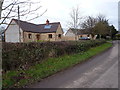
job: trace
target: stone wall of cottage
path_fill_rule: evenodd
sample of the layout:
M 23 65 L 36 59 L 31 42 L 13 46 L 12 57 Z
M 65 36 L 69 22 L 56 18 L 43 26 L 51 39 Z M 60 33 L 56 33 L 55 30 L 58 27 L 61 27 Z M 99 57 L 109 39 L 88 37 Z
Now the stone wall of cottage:
M 63 33 L 64 33 L 61 27 L 61 25 L 59 25 L 55 35 L 56 35 L 56 41 L 63 41 L 64 40 Z
M 24 40 L 23 38 L 24 42 L 28 42 L 39 41 L 62 41 L 63 39 L 63 35 L 61 33 L 40 33 L 42 34 L 38 33 L 26 32 L 24 32 Z M 38 41 L 37 35 L 39 35 L 39 39 Z M 61 34 L 61 37 L 57 37 L 60 35 L 58 34 Z M 32 36 L 29 36 L 30 35 Z
M 74 36 L 64 36 L 64 41 L 75 41 L 76 39 L 76 37 Z
M 30 42 L 37 41 L 36 36 L 38 34 L 40 33 L 38 33 L 26 32 L 24 32 L 23 42 Z M 29 36 L 30 35 L 32 36 Z
M 60 24 L 56 32 L 57 33 L 38 33 L 28 32 L 24 32 L 24 38 L 23 36 L 24 40 L 23 38 L 24 42 L 28 42 L 39 41 L 63 41 L 63 32 L 61 27 Z M 38 41 L 37 35 L 39 35 L 39 39 Z M 29 36 L 30 35 L 32 36 Z
M 42 33 L 40 36 L 40 40 L 47 41 L 56 41 L 55 33 Z M 50 37 L 49 34 L 50 35 L 52 35 L 51 39 Z

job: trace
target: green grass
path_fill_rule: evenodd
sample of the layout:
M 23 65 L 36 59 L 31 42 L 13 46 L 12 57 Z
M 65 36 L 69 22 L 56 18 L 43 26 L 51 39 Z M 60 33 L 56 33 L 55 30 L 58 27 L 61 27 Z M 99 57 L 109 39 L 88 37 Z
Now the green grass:
M 36 81 L 38 81 L 57 72 L 72 66 L 74 65 L 82 62 L 89 59 L 91 57 L 97 54 L 98 54 L 103 51 L 112 46 L 112 44 L 108 43 L 104 43 L 106 44 L 103 44 L 97 47 L 92 48 L 85 52 L 71 55 L 67 55 L 55 58 L 50 58 L 44 61 L 40 64 L 36 64 L 36 65 L 31 67 L 27 70 L 21 71 L 23 70 L 17 71 L 10 71 L 4 74 L 3 75 L 3 87 L 7 87 L 5 88 L 12 87 L 21 87 L 27 85 Z M 23 79 L 22 79 L 17 82 L 15 82 L 17 81 L 11 78 L 14 76 L 20 75 L 19 74 L 20 72 L 24 72 L 24 76 L 27 78 Z

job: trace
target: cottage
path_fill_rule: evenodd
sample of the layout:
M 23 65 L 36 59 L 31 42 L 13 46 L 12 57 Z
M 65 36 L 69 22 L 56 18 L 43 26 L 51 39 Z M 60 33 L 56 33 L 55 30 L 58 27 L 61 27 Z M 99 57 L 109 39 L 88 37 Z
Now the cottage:
M 65 40 L 79 40 L 81 38 L 91 38 L 91 35 L 89 31 L 84 29 L 75 29 L 71 28 L 66 32 L 65 36 Z
M 25 42 L 40 41 L 62 41 L 63 36 L 63 32 L 60 22 L 51 23 L 50 24 L 48 19 L 46 22 L 46 24 L 35 24 L 24 21 L 18 20 L 16 19 L 12 19 L 10 23 L 5 31 L 5 42 Z

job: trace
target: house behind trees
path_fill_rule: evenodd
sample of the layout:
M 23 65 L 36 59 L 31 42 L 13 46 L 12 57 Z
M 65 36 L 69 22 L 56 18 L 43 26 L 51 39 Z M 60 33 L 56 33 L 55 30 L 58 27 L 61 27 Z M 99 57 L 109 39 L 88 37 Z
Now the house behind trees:
M 82 29 L 77 29 L 71 28 L 66 32 L 65 37 L 66 42 L 68 40 L 73 40 L 71 41 L 75 40 L 79 40 L 81 38 L 87 38 L 92 39 L 92 37 L 89 31 L 90 30 Z M 95 39 L 94 37 L 93 39 Z

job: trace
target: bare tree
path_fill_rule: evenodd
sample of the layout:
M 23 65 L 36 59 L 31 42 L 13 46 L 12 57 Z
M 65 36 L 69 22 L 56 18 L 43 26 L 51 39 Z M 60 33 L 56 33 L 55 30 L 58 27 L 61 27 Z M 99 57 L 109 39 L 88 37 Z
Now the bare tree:
M 81 20 L 82 18 L 79 7 L 77 6 L 75 9 L 73 6 L 71 13 L 70 11 L 70 16 L 71 20 L 67 23 L 69 23 L 69 27 L 72 28 L 76 29 L 80 28 Z
M 108 34 L 109 32 L 109 25 L 108 21 L 104 15 L 100 14 L 96 17 L 94 17 L 88 16 L 82 24 L 81 23 L 82 28 L 88 30 L 89 32 L 92 36 L 93 38 L 95 34 L 96 36 L 96 34 L 100 36 L 101 39 L 101 35 L 104 36 Z
M 18 5 L 20 8 L 19 12 L 20 12 L 19 16 L 22 18 L 23 16 L 26 20 L 27 21 L 32 20 L 37 18 L 43 15 L 47 10 L 45 10 L 41 13 L 37 12 L 42 6 L 41 7 L 40 2 L 33 2 L 30 0 L 4 0 L 3 4 L 1 4 L 2 7 L 1 12 L 2 10 L 1 20 L 2 18 L 1 24 L 5 23 L 5 20 L 8 19 L 14 18 L 18 18 Z M 34 17 L 29 16 L 31 15 L 34 15 Z
M 1 20 L 1 15 L 3 2 L 5 0 L 0 0 L 0 18 Z
M 95 34 L 94 29 L 93 29 L 97 22 L 97 19 L 93 17 L 89 16 L 88 16 L 81 25 L 82 28 L 88 30 L 90 32 L 88 33 L 92 35 L 92 36 L 93 38 Z
M 100 13 L 97 17 L 97 21 L 100 22 L 108 21 L 107 22 L 109 21 L 107 20 L 105 15 L 101 14 Z

